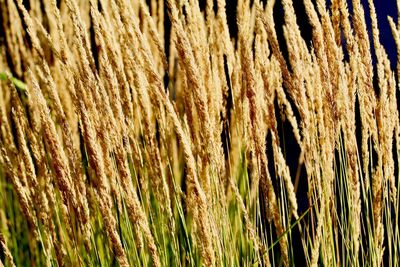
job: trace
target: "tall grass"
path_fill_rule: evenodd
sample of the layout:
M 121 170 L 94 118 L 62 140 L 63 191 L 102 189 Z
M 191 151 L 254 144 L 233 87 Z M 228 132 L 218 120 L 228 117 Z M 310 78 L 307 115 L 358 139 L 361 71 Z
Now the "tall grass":
M 350 12 L 346 0 L 334 0 L 328 7 L 324 0 L 304 0 L 303 4 L 312 33 L 312 41 L 303 37 L 292 0 L 281 0 L 284 15 L 283 25 L 275 24 L 274 1 L 239 0 L 237 4 L 237 33 L 233 34 L 228 21 L 225 0 L 207 0 L 203 8 L 198 1 L 62 0 L 0 0 L 1 21 L 0 56 L 0 266 L 294 266 L 399 266 L 400 248 L 399 222 L 400 176 L 399 63 L 396 71 L 392 69 L 388 55 L 381 43 L 376 13 L 372 0 L 367 8 L 358 0 L 353 0 Z M 389 18 L 394 40 L 400 53 L 400 24 Z M 370 20 L 372 32 L 368 32 L 367 16 Z

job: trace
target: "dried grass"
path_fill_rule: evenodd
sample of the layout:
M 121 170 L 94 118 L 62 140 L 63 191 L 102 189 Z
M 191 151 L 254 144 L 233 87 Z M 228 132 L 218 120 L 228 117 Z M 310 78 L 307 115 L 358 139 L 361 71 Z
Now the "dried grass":
M 301 259 L 305 265 L 345 266 L 384 265 L 397 266 L 400 252 L 399 210 L 400 198 L 399 188 L 400 128 L 398 101 L 399 55 L 397 69 L 393 71 L 387 52 L 381 43 L 376 11 L 372 0 L 367 7 L 354 0 L 350 12 L 346 0 L 334 0 L 329 8 L 323 0 L 303 0 L 304 7 L 312 32 L 312 41 L 303 38 L 292 0 L 282 0 L 284 23 L 276 26 L 274 19 L 274 1 L 237 1 L 237 36 L 231 36 L 224 0 L 206 1 L 203 9 L 196 0 L 173 1 L 92 0 L 88 1 L 64 0 L 22 1 L 0 0 L 2 31 L 0 38 L 0 220 L 1 266 L 36 265 L 88 266 L 97 265 L 146 266 L 259 266 L 292 265 Z M 400 55 L 400 24 L 389 18 L 394 40 Z M 371 18 L 372 52 L 365 14 Z M 372 58 L 377 58 L 375 74 Z M 165 28 L 165 21 L 171 22 L 170 28 Z

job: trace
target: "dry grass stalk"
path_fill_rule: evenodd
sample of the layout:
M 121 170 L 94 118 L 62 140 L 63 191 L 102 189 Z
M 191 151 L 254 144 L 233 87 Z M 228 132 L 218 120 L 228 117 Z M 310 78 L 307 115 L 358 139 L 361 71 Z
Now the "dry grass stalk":
M 59 187 L 62 194 L 63 200 L 65 204 L 69 205 L 69 202 L 73 207 L 77 207 L 77 203 L 76 194 L 71 184 L 72 182 L 71 173 L 69 167 L 66 163 L 68 161 L 65 154 L 58 137 L 54 123 L 50 116 L 50 112 L 47 105 L 39 86 L 38 83 L 31 72 L 32 82 L 32 94 L 33 100 L 38 104 L 40 115 L 42 121 L 42 125 L 47 142 L 50 148 L 53 162 L 54 169 L 56 173 L 57 181 Z
M 109 238 L 111 242 L 118 261 L 121 266 L 129 266 L 127 258 L 116 230 L 116 223 L 111 211 L 111 200 L 108 193 L 108 189 L 105 183 L 107 179 L 105 173 L 103 158 L 102 153 L 96 141 L 93 127 L 88 117 L 86 108 L 81 100 L 80 102 L 79 110 L 84 132 L 84 137 L 89 157 L 89 161 L 97 177 L 96 188 L 100 209 L 107 232 Z M 78 91 L 83 90 L 81 82 L 77 81 Z

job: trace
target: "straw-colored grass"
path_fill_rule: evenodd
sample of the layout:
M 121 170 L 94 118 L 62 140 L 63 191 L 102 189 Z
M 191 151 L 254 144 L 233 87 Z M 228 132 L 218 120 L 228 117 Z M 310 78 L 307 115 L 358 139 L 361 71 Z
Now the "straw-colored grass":
M 237 0 L 237 33 L 233 35 L 227 17 L 225 0 L 206 0 L 203 8 L 198 1 L 62 0 L 0 0 L 0 266 L 305 266 L 399 266 L 400 252 L 399 218 L 400 148 L 399 92 L 400 58 L 396 70 L 392 69 L 388 55 L 382 44 L 373 0 L 368 1 L 368 7 L 354 0 L 350 11 L 345 0 L 333 0 L 329 7 L 324 0 L 304 0 L 303 4 L 311 30 L 311 41 L 303 37 L 293 0 L 278 0 L 284 9 L 283 25 L 277 24 L 274 15 L 275 0 L 261 1 Z M 389 18 L 394 40 L 400 56 L 400 24 Z

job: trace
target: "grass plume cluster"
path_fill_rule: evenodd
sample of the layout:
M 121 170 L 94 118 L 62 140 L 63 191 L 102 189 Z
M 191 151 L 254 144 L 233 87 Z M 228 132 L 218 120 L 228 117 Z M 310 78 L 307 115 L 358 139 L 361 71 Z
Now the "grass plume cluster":
M 197 0 L 60 0 L 0 0 L 0 210 L 0 266 L 293 266 L 400 266 L 399 209 L 400 153 L 399 89 L 400 61 L 394 70 L 382 44 L 373 0 L 366 7 L 358 0 L 352 0 L 351 11 L 346 0 L 332 0 L 329 6 L 322 0 L 302 0 L 311 30 L 311 41 L 303 37 L 292 0 L 279 0 L 283 8 L 283 25 L 276 24 L 275 0 L 239 0 L 237 4 L 237 33 L 233 35 L 228 22 L 225 0 L 206 0 L 203 8 Z M 397 49 L 400 56 L 400 24 L 388 17 Z M 366 17 L 370 18 L 372 33 L 368 31 Z

